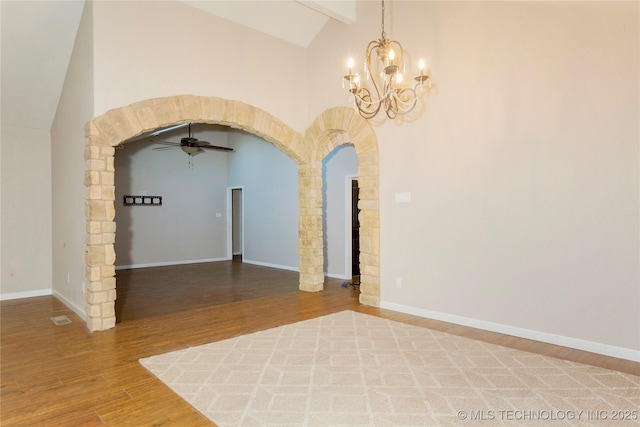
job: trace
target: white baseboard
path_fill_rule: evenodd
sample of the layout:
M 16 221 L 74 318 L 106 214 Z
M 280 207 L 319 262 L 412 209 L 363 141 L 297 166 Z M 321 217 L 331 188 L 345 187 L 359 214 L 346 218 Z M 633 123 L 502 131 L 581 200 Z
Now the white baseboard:
M 52 295 L 52 289 L 41 289 L 39 290 L 28 291 L 22 292 L 16 292 L 12 293 L 0 294 L 0 301 L 27 298 L 35 297 Z
M 337 279 L 346 280 L 351 280 L 354 278 L 351 276 L 344 275 L 329 273 L 326 272 L 324 273 L 325 277 Z
M 475 319 L 439 312 L 412 307 L 383 301 L 379 306 L 382 308 L 417 316 L 451 323 L 528 339 L 566 347 L 632 361 L 640 362 L 640 350 L 629 349 L 596 342 L 579 339 L 543 332 Z
M 228 258 L 209 258 L 207 259 L 188 260 L 176 261 L 163 262 L 151 263 L 147 263 L 128 265 L 119 265 L 115 266 L 115 270 L 133 269 L 155 267 L 165 266 L 180 265 L 200 263 L 214 262 L 223 261 L 228 261 Z
M 84 307 L 79 307 L 74 303 L 69 300 L 61 294 L 54 290 L 53 292 L 53 296 L 63 303 L 66 306 L 79 316 L 82 320 L 86 321 L 86 312 Z
M 298 267 L 287 266 L 262 262 L 244 259 L 243 258 L 243 263 L 251 264 L 261 266 L 285 270 L 298 272 L 299 271 Z

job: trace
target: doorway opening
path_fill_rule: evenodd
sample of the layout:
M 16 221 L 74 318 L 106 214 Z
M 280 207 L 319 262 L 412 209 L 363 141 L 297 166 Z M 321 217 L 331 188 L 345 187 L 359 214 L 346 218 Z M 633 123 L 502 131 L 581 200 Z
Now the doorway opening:
M 227 244 L 228 252 L 227 257 L 235 261 L 242 261 L 244 252 L 244 217 L 243 204 L 244 198 L 243 187 L 233 187 L 228 188 L 227 205 Z
M 351 217 L 349 223 L 351 227 L 350 229 L 351 243 L 351 274 L 352 278 L 351 285 L 359 287 L 360 283 L 360 246 L 359 242 L 360 234 L 360 227 L 359 216 L 360 210 L 358 207 L 359 193 L 358 178 L 352 178 L 350 191 L 351 197 Z

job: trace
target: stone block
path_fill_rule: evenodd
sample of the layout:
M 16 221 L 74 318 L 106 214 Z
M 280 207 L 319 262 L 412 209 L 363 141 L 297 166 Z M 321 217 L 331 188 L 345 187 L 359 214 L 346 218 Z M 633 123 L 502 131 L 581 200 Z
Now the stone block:
M 361 200 L 364 199 L 373 199 L 377 201 L 379 196 L 378 193 L 378 187 L 368 186 L 366 187 L 361 187 L 359 190 L 359 197 Z
M 102 187 L 99 185 L 92 185 L 87 187 L 87 198 L 91 200 L 101 200 L 102 198 Z
M 114 265 L 105 265 L 100 268 L 100 277 L 105 278 L 115 277 L 116 272 L 115 267 Z
M 182 117 L 187 117 L 195 121 L 199 121 L 202 117 L 202 111 L 201 107 L 200 98 L 196 96 L 192 95 L 181 95 L 182 100 L 184 112 L 184 116 Z
M 132 104 L 132 107 L 140 124 L 143 129 L 148 130 L 155 129 L 159 127 L 153 108 L 149 107 L 146 102 L 140 102 L 142 103 Z
M 101 200 L 89 200 L 88 206 L 89 212 L 89 219 L 92 221 L 106 221 L 107 217 L 106 202 Z
M 103 146 L 101 147 L 100 148 L 100 153 L 101 157 L 110 157 L 115 155 L 115 147 L 113 146 L 106 146 L 108 147 Z
M 359 296 L 359 302 L 364 305 L 375 307 L 379 307 L 380 305 L 380 297 L 376 295 L 365 294 L 361 292 Z M 362 290 L 362 285 L 361 288 Z
M 97 265 L 105 265 L 105 245 L 94 245 L 92 246 L 88 246 L 86 251 L 88 259 L 88 263 L 90 266 Z
M 379 272 L 378 266 L 376 266 L 368 264 L 365 264 L 361 266 L 361 275 L 377 276 L 379 274 L 378 270 Z
M 86 237 L 86 242 L 84 242 L 88 245 L 95 245 L 102 244 L 103 242 L 103 235 L 101 234 L 87 234 Z
M 323 231 L 321 230 L 299 229 L 298 235 L 299 234 L 299 239 L 307 239 L 318 238 L 322 239 L 323 237 Z
M 84 156 L 85 160 L 92 160 L 90 159 L 98 160 L 102 158 L 100 154 L 100 146 L 96 145 L 86 145 L 84 151 Z
M 184 117 L 182 103 L 180 98 L 176 96 L 160 98 L 153 100 L 154 103 L 153 107 L 158 124 L 158 126 L 165 126 L 177 123 Z
M 361 274 L 361 282 L 370 284 L 377 285 L 379 286 L 380 282 L 379 275 L 373 276 L 369 276 L 365 274 Z
M 87 266 L 85 269 L 85 274 L 88 281 L 99 281 L 103 277 L 101 273 L 101 267 L 99 266 Z
M 115 233 L 105 233 L 96 236 L 100 236 L 100 242 L 96 242 L 95 244 L 101 243 L 106 244 L 114 244 L 115 242 Z
M 108 302 L 100 305 L 101 310 L 101 315 L 106 318 L 114 318 L 115 320 L 115 304 L 112 302 Z
M 301 217 L 300 221 L 303 229 L 321 229 L 322 227 L 322 216 L 304 216 L 306 217 Z
M 108 301 L 108 291 L 98 291 L 94 292 L 88 292 L 88 300 L 89 304 L 98 304 L 103 303 Z
M 115 186 L 113 185 L 102 185 L 101 187 L 102 191 L 101 194 L 101 198 L 104 200 L 115 200 Z
M 105 221 L 101 223 L 101 231 L 104 233 L 115 233 L 116 231 L 116 223 L 113 221 Z
M 299 210 L 299 215 L 304 217 L 309 216 L 322 216 L 322 208 L 320 207 L 300 207 Z
M 301 291 L 310 292 L 318 292 L 323 290 L 324 283 L 308 284 L 304 283 L 300 283 L 299 288 Z
M 116 278 L 114 277 L 106 277 L 102 279 L 102 290 L 108 291 L 109 290 L 116 289 Z
M 116 318 L 114 317 L 105 317 L 107 318 L 103 318 L 102 325 L 102 329 L 100 330 L 106 330 L 114 328 L 116 324 Z
M 85 161 L 85 170 L 101 171 L 106 170 L 106 163 L 104 160 L 100 159 L 90 159 Z
M 118 118 L 122 113 L 115 110 L 111 110 L 106 113 L 95 118 L 93 122 L 96 126 L 99 132 L 99 134 L 109 146 L 116 145 L 124 139 L 119 136 L 118 122 Z
M 104 245 L 105 260 L 105 264 L 108 265 L 114 265 L 116 257 L 115 249 L 113 244 Z
M 233 101 L 219 98 L 216 98 L 215 103 L 215 112 L 219 119 L 221 123 L 225 124 L 229 124 L 233 122 Z
M 99 173 L 99 182 L 100 184 L 110 186 L 115 185 L 114 176 L 115 178 L 115 173 L 112 171 L 105 171 Z
M 98 318 L 102 316 L 101 308 L 100 305 L 89 305 L 86 307 L 86 311 L 87 317 L 92 318 Z
M 322 265 L 317 265 L 313 266 L 309 265 L 302 265 L 299 267 L 299 271 L 301 274 L 312 275 L 323 274 L 323 270 L 324 270 Z
M 112 110 L 111 110 L 104 115 L 109 126 L 108 128 L 103 120 L 96 119 L 99 127 L 102 131 L 101 123 L 104 128 L 109 130 L 113 129 L 116 133 L 116 137 L 114 138 L 110 136 L 108 140 L 111 146 L 116 145 L 125 140 L 131 137 L 142 133 L 143 129 L 137 118 L 137 116 L 134 109 L 129 106 Z
M 305 248 L 312 248 L 315 243 L 315 239 L 300 239 L 299 243 L 299 247 L 300 249 Z
M 358 156 L 358 164 L 361 165 L 365 166 L 370 165 L 378 165 L 379 161 L 378 152 L 375 150 L 371 150 L 366 152 L 358 153 L 357 158 Z
M 201 115 L 203 122 L 214 124 L 216 123 L 213 112 L 213 105 L 211 97 L 199 97 L 200 105 Z
M 299 208 L 303 209 L 310 208 L 318 208 L 322 209 L 322 198 L 318 197 L 307 197 L 303 198 L 299 198 Z
M 102 282 L 99 278 L 99 280 L 91 280 L 86 286 L 86 290 L 89 292 L 99 292 L 103 290 L 102 287 Z
M 92 332 L 93 332 L 102 330 L 102 318 L 100 317 L 87 317 L 87 327 L 91 333 Z
M 105 214 L 105 218 L 107 222 L 113 221 L 115 217 L 115 207 L 114 202 L 115 201 L 111 200 L 109 201 L 105 201 L 105 207 L 106 211 Z
M 358 202 L 358 208 L 362 210 L 378 210 L 379 204 L 378 206 L 378 201 L 377 199 L 373 199 L 365 200 L 360 199 Z
M 98 185 L 101 183 L 100 176 L 100 172 L 96 171 L 89 171 L 85 173 L 85 185 L 87 186 L 94 185 Z
M 236 124 L 243 128 L 247 126 L 250 123 L 249 118 L 249 113 L 250 107 L 246 104 L 239 101 L 233 101 L 233 112 L 232 121 Z
M 379 175 L 379 170 L 378 165 L 360 165 L 359 163 L 358 170 L 358 177 L 378 177 Z

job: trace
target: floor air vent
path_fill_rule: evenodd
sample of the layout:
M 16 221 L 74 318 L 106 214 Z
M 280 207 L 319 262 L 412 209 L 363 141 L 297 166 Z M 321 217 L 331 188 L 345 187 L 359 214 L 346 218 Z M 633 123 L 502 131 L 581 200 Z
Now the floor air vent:
M 71 323 L 71 320 L 65 315 L 60 315 L 62 316 L 58 316 L 52 317 L 50 318 L 53 323 L 58 326 Z

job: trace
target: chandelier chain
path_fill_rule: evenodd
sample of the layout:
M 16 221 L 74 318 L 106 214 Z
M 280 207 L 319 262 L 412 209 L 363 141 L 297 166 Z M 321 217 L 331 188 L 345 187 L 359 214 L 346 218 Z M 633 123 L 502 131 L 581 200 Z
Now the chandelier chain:
M 384 24 L 385 9 L 384 0 L 382 0 L 382 9 L 381 28 L 381 33 L 382 39 L 385 39 L 386 37 L 385 29 Z

